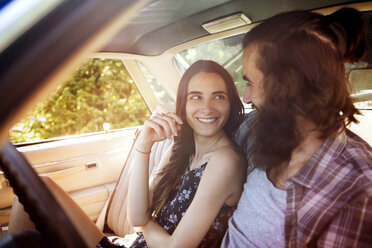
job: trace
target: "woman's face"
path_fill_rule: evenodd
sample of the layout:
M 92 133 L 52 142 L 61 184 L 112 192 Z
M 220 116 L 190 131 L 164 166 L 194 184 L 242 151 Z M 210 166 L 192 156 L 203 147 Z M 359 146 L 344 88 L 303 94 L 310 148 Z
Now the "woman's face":
M 210 137 L 219 133 L 222 129 L 229 118 L 230 108 L 230 103 L 225 83 L 222 77 L 215 73 L 200 72 L 192 77 L 189 82 L 187 93 L 186 110 L 186 119 L 188 123 L 194 131 L 194 134 L 207 137 Z

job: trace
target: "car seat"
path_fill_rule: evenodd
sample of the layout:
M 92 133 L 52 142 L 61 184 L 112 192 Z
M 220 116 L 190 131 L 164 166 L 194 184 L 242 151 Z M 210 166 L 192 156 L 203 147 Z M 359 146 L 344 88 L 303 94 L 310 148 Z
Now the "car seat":
M 134 141 L 130 152 L 125 163 L 120 176 L 114 190 L 106 203 L 97 220 L 96 225 L 105 233 L 109 235 L 125 236 L 127 234 L 134 233 L 133 229 L 127 220 L 127 199 L 129 179 L 132 163 L 134 153 L 134 149 L 135 141 Z M 163 153 L 171 146 L 172 140 L 167 139 L 160 142 L 156 142 L 153 146 L 151 150 L 149 161 L 149 172 L 150 178 L 156 170 L 156 168 L 159 163 Z

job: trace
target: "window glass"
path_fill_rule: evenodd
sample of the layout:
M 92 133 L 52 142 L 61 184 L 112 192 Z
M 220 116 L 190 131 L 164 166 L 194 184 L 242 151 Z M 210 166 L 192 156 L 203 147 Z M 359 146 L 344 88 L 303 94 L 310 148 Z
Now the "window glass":
M 62 2 L 61 0 L 50 0 L 46 1 L 38 0 L 14 0 L 12 1 L 0 1 L 3 6 L 0 9 L 0 51 L 2 51 L 28 29 L 58 4 Z
M 163 86 L 163 85 L 159 83 L 156 79 L 147 69 L 140 61 L 137 61 L 138 64 L 148 83 L 158 101 L 158 103 L 167 104 L 174 103 L 174 101 L 168 92 Z
M 188 65 L 189 65 L 200 59 L 212 60 L 222 65 L 232 76 L 238 89 L 239 94 L 242 98 L 246 83 L 242 78 L 242 65 L 241 67 L 242 50 L 241 41 L 242 43 L 243 34 L 226 38 L 205 43 L 201 45 L 187 49 L 179 54 L 180 56 L 175 57 L 179 59 L 180 57 L 185 60 Z
M 352 85 L 352 95 L 355 101 L 355 105 L 360 109 L 372 109 L 372 70 L 367 62 L 363 61 L 356 64 L 346 64 L 346 70 L 348 74 L 348 78 Z
M 27 116 L 13 127 L 9 133 L 9 138 L 11 142 L 16 143 L 36 141 L 41 140 L 69 135 L 80 134 L 102 131 L 110 125 L 110 129 L 116 129 L 141 125 L 150 115 L 149 111 L 125 67 L 120 60 L 106 59 L 89 59 L 87 62 L 78 68 L 73 76 L 67 80 L 65 84 L 59 86 L 44 102 L 40 102 Z
M 195 47 L 190 48 L 176 55 L 174 59 L 177 67 L 181 75 L 188 66 L 198 60 L 203 59 L 212 60 L 224 66 L 227 71 L 231 74 L 234 80 L 241 98 L 243 97 L 246 83 L 242 78 L 242 66 L 241 62 L 242 56 L 242 45 L 241 45 L 244 34 L 243 34 L 205 43 Z M 372 109 L 372 68 L 370 60 L 371 56 L 370 50 L 369 52 L 363 61 L 355 64 L 346 64 L 345 66 L 349 79 L 352 84 L 352 96 L 355 100 L 355 105 L 361 109 Z M 250 107 L 250 105 L 245 105 L 247 111 Z M 369 30 L 368 35 L 372 36 L 371 32 Z

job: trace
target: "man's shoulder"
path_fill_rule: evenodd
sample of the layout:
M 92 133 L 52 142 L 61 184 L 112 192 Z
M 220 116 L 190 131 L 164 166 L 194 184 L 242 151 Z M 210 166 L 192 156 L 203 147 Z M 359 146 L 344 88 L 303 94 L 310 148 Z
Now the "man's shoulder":
M 342 155 L 347 159 L 350 161 L 355 161 L 354 163 L 363 167 L 363 168 L 360 169 L 368 170 L 372 172 L 372 149 L 370 145 L 360 137 L 356 134 L 349 130 L 346 130 L 347 141 L 346 143 L 345 150 Z
M 329 198 L 329 189 L 334 188 L 334 194 L 339 194 L 341 190 L 348 195 L 352 195 L 367 187 L 372 184 L 372 150 L 370 146 L 357 135 L 348 131 L 340 133 L 337 137 L 327 139 L 323 144 L 308 162 L 304 168 L 296 175 L 297 183 L 301 181 L 303 185 L 314 187 L 315 191 L 310 191 L 315 194 L 320 190 Z M 327 189 L 324 193 L 323 189 Z
M 344 148 L 337 158 L 337 162 L 346 168 L 350 168 L 348 175 L 351 181 L 355 181 L 358 177 L 361 183 L 363 180 L 366 184 L 371 185 L 372 183 L 372 149 L 370 145 L 365 141 L 357 135 L 349 130 L 345 131 L 346 136 L 346 140 Z
M 360 148 L 369 152 L 372 152 L 372 148 L 371 147 L 368 143 L 368 142 L 363 139 L 355 133 L 350 130 L 351 129 L 346 129 L 345 132 L 346 135 L 350 144 L 353 144 Z
M 253 110 L 248 113 L 245 114 L 243 122 L 242 122 L 237 131 L 237 133 L 242 132 L 240 133 L 245 133 L 249 131 L 251 128 L 255 119 L 256 119 L 257 111 L 255 110 Z
M 245 115 L 245 117 L 243 121 L 239 127 L 236 131 L 234 137 L 236 144 L 241 148 L 244 143 L 245 140 L 246 142 L 246 137 L 253 125 L 253 123 L 256 118 L 256 110 L 253 110 Z

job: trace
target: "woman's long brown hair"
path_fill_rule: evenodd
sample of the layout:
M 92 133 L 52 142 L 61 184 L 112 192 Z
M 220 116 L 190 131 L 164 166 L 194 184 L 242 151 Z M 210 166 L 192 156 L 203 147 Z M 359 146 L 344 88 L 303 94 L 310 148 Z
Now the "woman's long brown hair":
M 232 139 L 233 133 L 239 126 L 243 118 L 243 106 L 238 94 L 231 75 L 220 65 L 212 61 L 204 60 L 199 60 L 190 66 L 185 72 L 180 81 L 177 93 L 176 112 L 182 119 L 183 123 L 182 127 L 175 139 L 173 147 L 172 154 L 168 163 L 156 176 L 153 197 L 153 202 L 151 207 L 151 211 L 154 215 L 158 214 L 167 201 L 174 194 L 178 187 L 184 174 L 187 170 L 191 158 L 195 153 L 195 145 L 193 131 L 191 127 L 187 124 L 186 117 L 186 110 L 187 94 L 189 82 L 194 75 L 203 72 L 214 73 L 222 77 L 225 83 L 230 103 L 230 115 L 223 129 L 228 137 Z

